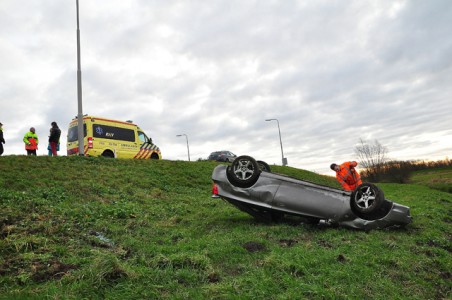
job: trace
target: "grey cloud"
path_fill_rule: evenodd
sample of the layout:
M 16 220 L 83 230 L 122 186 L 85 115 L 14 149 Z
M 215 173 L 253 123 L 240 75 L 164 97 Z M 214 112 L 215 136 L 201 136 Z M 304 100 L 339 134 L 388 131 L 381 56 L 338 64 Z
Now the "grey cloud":
M 205 157 L 213 150 L 227 149 L 240 154 L 252 154 L 275 164 L 281 161 L 277 128 L 275 122 L 265 122 L 266 117 L 280 120 L 285 153 L 289 164 L 327 173 L 329 163 L 353 158 L 353 148 L 360 137 L 379 140 L 394 152 L 410 149 L 407 153 L 424 157 L 438 152 L 448 154 L 452 148 L 424 140 L 426 135 L 440 133 L 448 140 L 451 136 L 450 82 L 452 78 L 451 5 L 448 1 L 392 1 L 388 2 L 356 1 L 342 2 L 320 1 L 211 1 L 207 4 L 202 1 L 113 1 L 81 2 L 81 33 L 84 112 L 123 120 L 132 119 L 151 135 L 162 149 L 165 158 L 186 159 L 183 143 L 174 136 L 181 133 L 189 133 L 193 154 Z M 23 121 L 27 113 L 33 112 L 33 120 L 43 135 L 47 134 L 49 122 L 57 116 L 64 128 L 77 113 L 76 99 L 75 4 L 46 1 L 32 5 L 32 10 L 21 7 L 21 2 L 7 0 L 0 12 L 0 54 L 10 59 L 2 61 L 0 71 L 0 119 L 9 129 L 14 128 L 14 137 L 9 130 L 7 137 L 17 140 L 17 153 L 22 153 L 21 136 L 27 125 Z

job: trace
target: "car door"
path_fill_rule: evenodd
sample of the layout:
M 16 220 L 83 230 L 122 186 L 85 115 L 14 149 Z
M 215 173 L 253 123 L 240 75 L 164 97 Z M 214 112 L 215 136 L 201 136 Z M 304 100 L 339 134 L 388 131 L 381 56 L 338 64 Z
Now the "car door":
M 325 187 L 316 185 L 308 182 L 300 181 L 294 179 L 285 181 L 282 182 L 273 200 L 272 206 L 276 209 L 296 214 L 320 218 L 334 218 L 335 215 L 343 210 L 343 202 L 342 195 Z
M 153 151 L 152 148 L 153 144 L 151 139 L 149 139 L 143 131 L 138 131 L 138 137 L 137 152 L 134 158 L 139 159 L 146 159 L 150 157 Z

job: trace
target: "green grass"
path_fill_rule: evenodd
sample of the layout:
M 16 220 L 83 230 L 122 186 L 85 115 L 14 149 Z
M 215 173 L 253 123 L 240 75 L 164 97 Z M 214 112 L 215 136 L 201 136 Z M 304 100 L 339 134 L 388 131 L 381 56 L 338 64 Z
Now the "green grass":
M 420 171 L 414 172 L 414 173 L 411 179 L 411 182 L 428 186 L 428 187 L 450 193 L 452 193 L 452 167 L 447 167 L 449 168 L 428 169 Z
M 0 159 L 0 299 L 294 299 L 448 299 L 452 298 L 451 271 L 452 195 L 418 184 L 380 184 L 387 198 L 410 207 L 414 222 L 403 229 L 376 230 L 368 232 L 339 228 L 316 227 L 291 220 L 285 223 L 271 224 L 260 223 L 223 201 L 211 198 L 211 172 L 217 164 L 212 162 L 148 161 L 131 161 L 96 158 L 7 156 Z M 272 166 L 274 171 L 319 183 L 337 187 L 336 179 L 293 168 Z

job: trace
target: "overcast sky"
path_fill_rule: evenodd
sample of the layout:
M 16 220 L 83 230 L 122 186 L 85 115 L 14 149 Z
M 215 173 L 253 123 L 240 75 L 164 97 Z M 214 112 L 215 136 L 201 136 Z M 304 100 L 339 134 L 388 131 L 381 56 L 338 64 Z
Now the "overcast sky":
M 403 1 L 341 1 L 207 0 L 203 1 L 109 0 L 79 0 L 80 17 L 83 114 L 135 121 L 161 149 L 164 159 L 187 160 L 186 140 L 176 134 L 188 134 L 191 159 L 205 158 L 214 150 L 229 150 L 239 155 L 251 155 L 270 164 L 282 164 L 277 122 L 264 119 L 279 119 L 284 153 L 290 166 L 329 174 L 329 164 L 356 159 L 354 149 L 360 138 L 370 141 L 377 140 L 388 148 L 388 156 L 395 159 L 444 159 L 452 153 L 452 0 Z M 17 0 L 0 0 L 0 117 L 6 141 L 4 155 L 25 154 L 22 138 L 32 125 L 42 141 L 38 154 L 45 155 L 50 122 L 56 121 L 62 130 L 61 154 L 65 155 L 68 124 L 77 113 L 76 1 L 48 0 L 33 1 Z

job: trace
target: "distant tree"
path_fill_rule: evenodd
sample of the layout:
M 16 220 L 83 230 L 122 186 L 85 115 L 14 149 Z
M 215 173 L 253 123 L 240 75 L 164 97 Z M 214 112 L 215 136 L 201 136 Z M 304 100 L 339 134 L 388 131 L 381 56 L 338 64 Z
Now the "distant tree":
M 354 149 L 359 161 L 360 166 L 364 168 L 365 170 L 362 175 L 366 178 L 372 181 L 376 182 L 380 181 L 384 169 L 384 165 L 386 161 L 387 148 L 384 146 L 377 140 L 374 141 L 373 144 L 360 138 L 359 143 Z
M 412 161 L 399 161 L 393 160 L 391 161 L 387 161 L 384 166 L 382 177 L 380 178 L 382 182 L 402 183 L 409 183 L 410 179 L 412 173 L 414 168 L 416 168 L 416 163 Z

